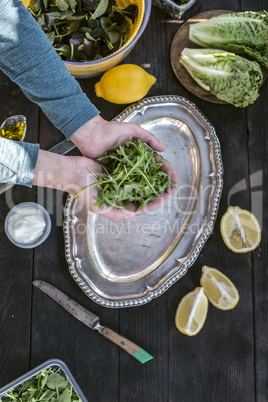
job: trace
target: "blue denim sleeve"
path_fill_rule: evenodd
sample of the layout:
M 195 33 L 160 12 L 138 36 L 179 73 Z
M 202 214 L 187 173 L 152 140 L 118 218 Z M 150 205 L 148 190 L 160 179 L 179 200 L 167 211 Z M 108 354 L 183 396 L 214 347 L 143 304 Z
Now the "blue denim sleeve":
M 68 70 L 57 54 L 39 26 L 20 0 L 0 0 L 0 69 L 13 81 L 19 85 L 22 90 L 30 100 L 38 104 L 46 115 L 57 128 L 63 132 L 67 139 L 80 127 L 92 118 L 96 116 L 99 112 L 82 91 L 80 86 L 74 77 L 71 76 Z M 17 145 L 8 144 L 13 150 L 17 149 Z M 3 163 L 2 150 L 0 147 L 1 159 L 1 164 Z M 36 155 L 30 152 L 28 155 Z M 4 180 L 0 175 L 0 181 Z M 24 145 L 20 145 L 23 150 Z M 25 175 L 28 177 L 28 171 Z
M 20 0 L 0 0 L 0 67 L 13 81 L 17 83 L 29 99 L 39 105 L 54 125 L 64 133 L 67 139 L 80 127 L 89 120 L 98 114 L 99 112 L 82 91 L 80 86 L 76 79 L 72 77 L 67 68 L 61 60 L 44 34 L 42 30 Z

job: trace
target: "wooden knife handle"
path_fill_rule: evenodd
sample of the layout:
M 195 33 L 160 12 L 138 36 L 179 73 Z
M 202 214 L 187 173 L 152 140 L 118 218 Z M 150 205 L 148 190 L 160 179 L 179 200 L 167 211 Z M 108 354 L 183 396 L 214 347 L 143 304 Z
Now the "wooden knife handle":
M 111 341 L 115 344 L 123 349 L 142 363 L 144 363 L 147 361 L 152 359 L 153 357 L 139 346 L 125 338 L 119 334 L 108 328 L 104 326 L 103 327 L 103 328 L 99 333 Z
M 110 329 L 104 326 L 102 331 L 100 332 L 103 336 L 111 341 L 123 349 L 127 352 L 132 355 L 140 349 L 140 347 L 122 336 Z

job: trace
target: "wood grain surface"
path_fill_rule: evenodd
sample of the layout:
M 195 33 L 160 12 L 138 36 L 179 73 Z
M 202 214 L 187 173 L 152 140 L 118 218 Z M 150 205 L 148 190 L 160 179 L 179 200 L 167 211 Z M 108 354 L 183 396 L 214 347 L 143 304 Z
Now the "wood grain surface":
M 95 303 L 84 294 L 71 277 L 65 260 L 62 215 L 66 194 L 59 191 L 14 186 L 8 193 L 0 195 L 0 237 L 1 241 L 0 280 L 1 286 L 0 309 L 0 387 L 50 358 L 59 358 L 66 363 L 89 401 L 100 402 L 266 402 L 268 398 L 268 342 L 267 239 L 268 212 L 267 208 L 268 178 L 267 154 L 268 144 L 268 80 L 262 86 L 257 101 L 245 109 L 238 109 L 231 105 L 214 103 L 202 98 L 186 88 L 176 77 L 170 61 L 171 44 L 178 31 L 189 18 L 213 10 L 265 10 L 268 0 L 197 0 L 193 7 L 184 14 L 181 20 L 173 20 L 153 6 L 149 23 L 140 40 L 124 62 L 140 65 L 158 79 L 147 95 L 180 95 L 194 102 L 215 128 L 220 141 L 224 168 L 224 187 L 215 228 L 197 260 L 186 275 L 161 296 L 142 306 L 122 309 L 109 309 Z M 210 305 L 206 322 L 200 333 L 194 337 L 188 337 L 177 330 L 174 321 L 177 306 L 182 297 L 200 284 L 201 268 L 205 264 L 219 269 L 233 281 L 240 294 L 240 301 L 232 311 L 221 311 Z M 54 285 L 101 318 L 101 323 L 125 337 L 153 355 L 154 359 L 142 365 L 111 342 L 77 321 L 52 300 L 31 285 L 34 279 L 44 280 Z M 11 207 L 23 201 L 36 201 L 45 206 L 51 214 L 52 230 L 46 242 L 33 250 L 20 249 L 11 244 L 4 233 L 4 220 Z M 28 125 L 26 141 L 40 143 L 43 149 L 48 149 L 63 139 L 62 135 L 52 124 L 38 107 L 30 102 L 19 88 L 0 72 L 0 121 L 14 114 L 25 114 Z M 230 204 L 253 211 L 262 225 L 262 242 L 253 253 L 234 254 L 223 243 L 220 232 L 220 219 Z M 94 86 L 99 77 L 79 81 L 82 89 L 106 119 L 111 120 L 129 105 L 114 105 L 96 96 Z M 74 149 L 73 155 L 80 153 Z

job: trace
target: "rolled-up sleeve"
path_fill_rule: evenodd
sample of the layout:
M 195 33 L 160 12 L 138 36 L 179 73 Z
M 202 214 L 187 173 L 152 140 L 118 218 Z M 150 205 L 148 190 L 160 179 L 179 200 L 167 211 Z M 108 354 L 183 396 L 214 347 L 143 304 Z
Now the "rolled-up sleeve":
M 9 140 L 10 139 L 0 138 L 0 178 L 2 183 L 17 184 L 23 185 L 31 187 L 32 186 L 33 174 L 35 166 L 37 161 L 39 150 L 39 144 L 33 144 Z
M 0 67 L 5 74 L 13 81 L 17 83 L 29 99 L 38 104 L 54 125 L 63 132 L 67 139 L 80 127 L 92 118 L 96 116 L 99 112 L 83 92 L 79 84 L 74 77 L 72 77 L 67 68 L 59 57 L 47 38 L 32 16 L 20 0 L 0 0 Z

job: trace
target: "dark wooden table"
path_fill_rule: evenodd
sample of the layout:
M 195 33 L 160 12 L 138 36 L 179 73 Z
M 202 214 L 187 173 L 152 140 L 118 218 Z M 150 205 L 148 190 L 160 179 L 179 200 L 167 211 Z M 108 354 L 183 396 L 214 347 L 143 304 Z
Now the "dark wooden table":
M 268 7 L 267 0 L 197 0 L 196 4 L 186 13 L 181 21 L 174 21 L 153 6 L 149 24 L 134 49 L 124 62 L 145 65 L 147 71 L 158 78 L 148 95 L 181 95 L 193 101 L 214 126 L 221 144 L 224 167 L 224 187 L 217 220 L 213 232 L 197 260 L 186 275 L 160 297 L 142 306 L 123 309 L 109 309 L 96 304 L 86 296 L 70 276 L 65 258 L 62 224 L 62 211 L 66 197 L 65 193 L 34 188 L 16 187 L 0 196 L 0 228 L 1 250 L 0 275 L 1 286 L 0 301 L 0 387 L 6 384 L 49 358 L 60 358 L 67 364 L 89 401 L 100 402 L 128 401 L 147 402 L 207 401 L 264 402 L 268 400 L 268 350 L 267 237 L 268 215 L 266 206 L 268 175 L 267 169 L 268 107 L 268 81 L 262 86 L 258 100 L 246 109 L 238 109 L 230 105 L 218 105 L 201 100 L 186 90 L 175 77 L 170 62 L 170 45 L 175 34 L 185 20 L 201 12 L 216 9 L 240 11 L 247 10 L 262 10 Z M 177 305 L 184 295 L 199 285 L 201 269 L 204 264 L 218 268 L 231 278 L 239 290 L 240 300 L 236 308 L 225 312 L 210 306 L 206 324 L 196 337 L 188 337 L 180 333 L 173 324 Z M 55 285 L 85 307 L 99 315 L 103 323 L 139 345 L 152 354 L 154 359 L 142 365 L 110 342 L 78 322 L 53 301 L 32 286 L 33 279 L 43 279 Z M 11 206 L 24 201 L 36 201 L 43 204 L 52 216 L 52 232 L 45 243 L 33 250 L 23 250 L 10 243 L 4 232 L 4 220 Z M 40 142 L 42 149 L 48 149 L 63 139 L 62 134 L 57 131 L 35 104 L 27 100 L 19 88 L 1 73 L 0 78 L 0 121 L 13 114 L 25 114 L 28 122 L 27 138 L 29 142 Z M 230 204 L 253 211 L 259 219 L 262 227 L 262 243 L 253 253 L 235 254 L 224 245 L 220 233 L 220 219 Z M 122 111 L 127 105 L 113 105 L 95 96 L 93 87 L 99 78 L 79 80 L 84 91 L 100 110 L 103 117 L 110 120 Z

